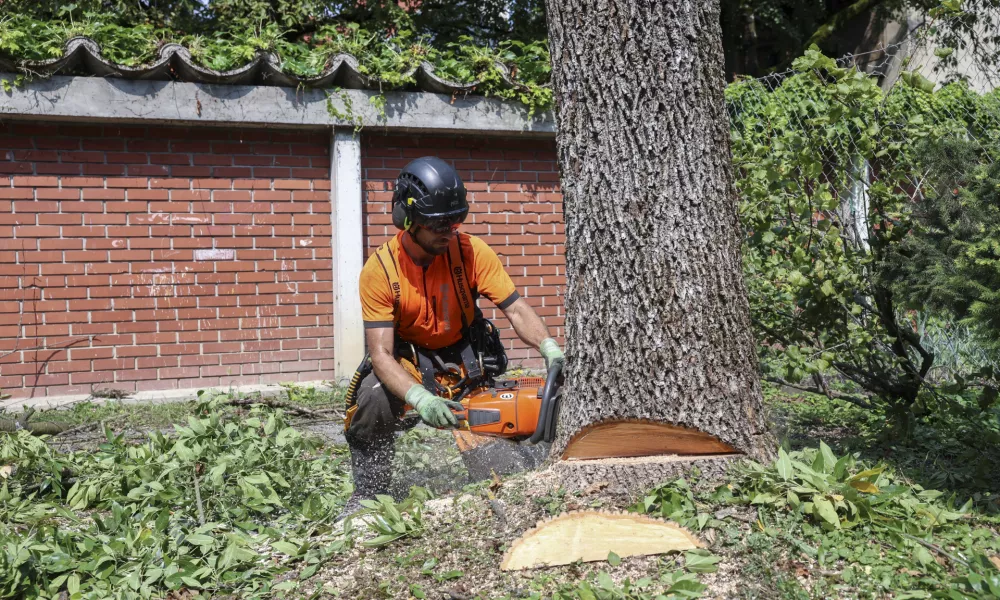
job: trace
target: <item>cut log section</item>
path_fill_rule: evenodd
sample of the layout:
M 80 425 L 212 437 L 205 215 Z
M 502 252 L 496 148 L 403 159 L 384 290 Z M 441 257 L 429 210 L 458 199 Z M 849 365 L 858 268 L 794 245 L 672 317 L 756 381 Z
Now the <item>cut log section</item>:
M 627 458 L 672 455 L 692 456 L 738 454 L 736 450 L 713 436 L 698 430 L 646 420 L 617 420 L 597 423 L 583 429 L 572 437 L 561 456 L 561 460 L 587 460 L 609 458 Z
M 577 511 L 563 514 L 553 519 L 541 522 L 514 542 L 501 563 L 501 570 L 509 571 L 570 564 L 577 561 L 589 562 L 606 560 L 612 551 L 620 557 L 652 555 L 703 547 L 691 533 L 675 524 L 637 514 L 593 511 Z

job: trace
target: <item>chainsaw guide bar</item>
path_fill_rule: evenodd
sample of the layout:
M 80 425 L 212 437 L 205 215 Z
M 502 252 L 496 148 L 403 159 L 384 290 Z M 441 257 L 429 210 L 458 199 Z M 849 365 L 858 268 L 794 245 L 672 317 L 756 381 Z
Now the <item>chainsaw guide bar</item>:
M 570 564 L 577 561 L 590 562 L 606 560 L 612 551 L 620 557 L 653 555 L 704 547 L 700 541 L 687 530 L 673 523 L 634 513 L 587 510 L 568 512 L 551 519 L 541 521 L 515 541 L 505 555 L 500 570 L 509 571 Z
M 633 458 L 672 455 L 690 456 L 738 454 L 738 451 L 711 435 L 698 430 L 646 419 L 616 419 L 594 423 L 583 428 L 571 438 L 561 456 L 561 460 L 570 461 L 612 458 Z

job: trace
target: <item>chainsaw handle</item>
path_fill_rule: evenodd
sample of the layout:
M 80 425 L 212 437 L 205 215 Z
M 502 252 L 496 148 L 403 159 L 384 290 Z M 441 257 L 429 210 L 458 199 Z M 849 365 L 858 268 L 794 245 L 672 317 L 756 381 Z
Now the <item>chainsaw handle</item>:
M 468 413 L 466 407 L 457 401 L 441 398 L 448 409 L 453 413 L 459 423 L 454 427 L 446 427 L 441 429 L 463 429 L 462 423 L 468 419 Z M 406 410 L 402 418 L 404 419 L 415 418 L 419 419 L 421 415 L 415 410 Z
M 448 400 L 444 400 L 444 404 L 452 411 L 456 418 L 460 423 L 467 420 L 468 416 L 466 408 L 459 402 Z
M 527 441 L 531 445 L 542 441 L 551 442 L 555 439 L 555 422 L 558 416 L 558 400 L 557 395 L 562 384 L 561 380 L 563 361 L 554 361 L 548 371 L 542 394 L 542 402 L 540 408 L 538 420 L 535 431 Z

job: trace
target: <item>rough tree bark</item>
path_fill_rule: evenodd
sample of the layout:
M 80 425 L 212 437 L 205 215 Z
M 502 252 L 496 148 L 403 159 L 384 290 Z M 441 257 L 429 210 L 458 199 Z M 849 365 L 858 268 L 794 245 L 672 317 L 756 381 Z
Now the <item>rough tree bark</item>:
M 701 430 L 752 457 L 763 458 L 772 453 L 773 441 L 764 423 L 760 385 L 740 257 L 741 236 L 731 164 L 718 0 L 547 0 L 547 12 L 557 110 L 557 138 L 567 236 L 566 338 L 568 356 L 565 393 L 553 455 L 561 455 L 570 439 L 586 427 L 609 419 L 645 419 Z M 630 459 L 614 461 L 605 468 L 587 467 L 586 480 L 607 472 L 629 472 Z M 646 461 L 658 473 L 676 461 Z

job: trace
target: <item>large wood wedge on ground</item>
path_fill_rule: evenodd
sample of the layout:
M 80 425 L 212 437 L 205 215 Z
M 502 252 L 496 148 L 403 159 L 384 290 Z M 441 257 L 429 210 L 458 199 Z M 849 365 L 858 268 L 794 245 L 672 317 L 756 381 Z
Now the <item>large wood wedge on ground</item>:
M 620 557 L 652 555 L 699 548 L 703 545 L 688 531 L 678 525 L 638 514 L 595 511 L 576 511 L 565 513 L 547 521 L 542 521 L 514 542 L 501 563 L 501 570 L 517 570 L 569 564 L 578 561 L 589 562 L 606 560 L 612 551 Z

